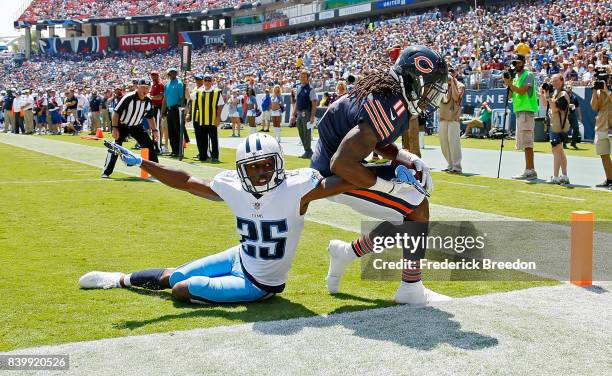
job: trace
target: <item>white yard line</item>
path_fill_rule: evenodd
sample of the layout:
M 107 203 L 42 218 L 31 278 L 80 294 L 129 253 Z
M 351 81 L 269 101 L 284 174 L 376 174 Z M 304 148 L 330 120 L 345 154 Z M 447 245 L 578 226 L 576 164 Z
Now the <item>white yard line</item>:
M 454 182 L 446 180 L 440 180 L 443 182 L 447 184 L 457 185 L 474 187 L 485 188 L 490 188 L 490 186 L 485 185 L 481 185 L 468 183 Z
M 559 195 L 536 192 L 535 192 L 520 190 L 515 191 L 517 192 L 543 196 L 555 198 L 559 198 L 574 201 L 586 201 L 586 199 L 582 198 L 571 197 Z
M 108 180 L 98 178 L 94 179 L 69 179 L 47 180 L 34 180 L 12 181 L 0 181 L 0 185 L 7 184 L 29 184 L 27 185 L 36 184 L 50 184 L 57 183 L 80 182 L 103 182 Z

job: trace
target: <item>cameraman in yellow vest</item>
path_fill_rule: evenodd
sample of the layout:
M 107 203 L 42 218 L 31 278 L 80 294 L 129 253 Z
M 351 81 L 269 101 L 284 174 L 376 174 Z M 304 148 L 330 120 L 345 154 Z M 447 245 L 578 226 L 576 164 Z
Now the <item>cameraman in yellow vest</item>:
M 211 157 L 213 163 L 219 163 L 218 129 L 220 122 L 222 109 L 225 103 L 220 89 L 213 86 L 213 76 L 209 74 L 196 74 L 194 77 L 198 87 L 191 94 L 190 116 L 187 121 L 192 120 L 199 154 L 198 159 L 203 162 L 208 160 L 208 142 L 210 137 L 211 147 Z
M 537 179 L 537 175 L 534 165 L 534 156 L 533 145 L 534 139 L 535 117 L 538 110 L 538 96 L 536 90 L 536 84 L 534 75 L 525 69 L 525 56 L 518 54 L 513 56 L 511 63 L 515 72 L 514 76 L 504 73 L 503 79 L 506 85 L 512 94 L 513 111 L 516 115 L 516 149 L 524 149 L 525 157 L 525 169 L 523 173 L 513 177 L 513 179 L 526 180 L 532 180 Z

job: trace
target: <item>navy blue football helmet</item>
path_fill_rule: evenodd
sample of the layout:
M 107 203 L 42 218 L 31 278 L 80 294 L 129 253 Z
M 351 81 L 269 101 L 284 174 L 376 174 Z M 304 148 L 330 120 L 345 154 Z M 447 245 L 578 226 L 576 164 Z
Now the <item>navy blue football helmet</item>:
M 411 114 L 415 116 L 427 116 L 433 112 L 438 108 L 440 102 L 447 91 L 448 73 L 448 68 L 446 63 L 440 54 L 424 46 L 416 45 L 407 48 L 402 51 L 395 64 L 390 68 L 390 73 L 401 85 L 404 97 L 407 102 Z

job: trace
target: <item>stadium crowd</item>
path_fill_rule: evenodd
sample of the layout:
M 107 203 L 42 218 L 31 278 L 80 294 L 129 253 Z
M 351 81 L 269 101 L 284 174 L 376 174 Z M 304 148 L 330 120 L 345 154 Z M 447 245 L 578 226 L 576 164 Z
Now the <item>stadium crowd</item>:
M 150 15 L 155 15 L 203 10 L 208 9 L 230 8 L 247 2 L 242 0 L 138 0 L 134 1 L 128 0 L 34 0 L 20 17 L 19 21 L 35 23 L 39 20 L 47 20 L 66 19 L 81 20 L 91 18 L 105 18 Z
M 310 70 L 314 85 L 323 90 L 333 88 L 339 79 L 349 74 L 358 76 L 382 59 L 386 59 L 386 50 L 396 45 L 425 44 L 445 54 L 453 65 L 459 68 L 467 85 L 479 84 L 492 76 L 499 76 L 513 50 L 524 49 L 530 57 L 530 68 L 543 77 L 562 71 L 570 82 L 582 84 L 591 82 L 594 66 L 609 65 L 612 17 L 609 5 L 604 2 L 561 0 L 553 3 L 545 2 L 488 8 L 456 14 L 451 10 L 444 12 L 437 10 L 424 14 L 348 25 L 271 38 L 263 42 L 213 48 L 208 51 L 196 51 L 193 58 L 195 69 L 212 73 L 218 76 L 219 84 L 233 86 L 252 79 L 257 90 L 277 84 L 284 85 L 285 92 L 295 81 L 296 73 L 303 68 Z M 104 52 L 104 54 L 81 56 L 39 56 L 19 67 L 4 66 L 5 80 L 0 83 L 1 87 L 34 88 L 51 85 L 74 86 L 115 86 L 151 70 L 163 70 L 178 63 L 176 50 L 147 53 Z

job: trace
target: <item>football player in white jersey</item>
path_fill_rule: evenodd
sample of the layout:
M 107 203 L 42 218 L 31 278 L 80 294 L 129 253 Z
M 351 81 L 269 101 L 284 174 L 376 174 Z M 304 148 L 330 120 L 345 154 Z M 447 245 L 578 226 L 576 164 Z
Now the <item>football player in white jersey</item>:
M 316 170 L 309 168 L 285 171 L 281 147 L 273 137 L 263 134 L 251 134 L 237 148 L 236 169 L 219 173 L 210 182 L 194 177 L 183 171 L 142 159 L 121 146 L 106 142 L 107 147 L 119 155 L 128 166 L 139 166 L 168 186 L 185 191 L 209 200 L 226 202 L 236 217 L 237 231 L 241 238 L 240 244 L 222 252 L 196 260 L 175 268 L 149 269 L 129 274 L 93 271 L 82 276 L 79 281 L 82 288 L 121 288 L 133 286 L 149 289 L 172 289 L 172 296 L 181 301 L 197 303 L 222 303 L 256 301 L 267 298 L 283 291 L 304 224 L 304 216 L 310 201 L 336 195 L 354 187 L 336 176 L 323 179 Z

